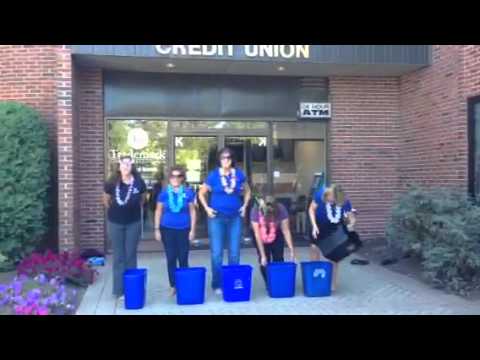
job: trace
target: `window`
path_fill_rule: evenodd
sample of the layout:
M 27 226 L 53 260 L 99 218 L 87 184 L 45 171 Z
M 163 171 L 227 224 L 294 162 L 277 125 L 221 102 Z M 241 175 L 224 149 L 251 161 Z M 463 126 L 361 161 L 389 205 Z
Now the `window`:
M 273 150 L 273 178 L 275 195 L 290 211 L 294 216 L 292 220 L 293 230 L 298 234 L 306 235 L 306 215 L 310 194 L 316 174 L 320 173 L 324 174 L 326 166 L 326 148 L 325 144 L 326 124 L 322 122 L 298 122 L 294 123 L 274 123 Z
M 469 123 L 469 191 L 472 196 L 478 197 L 480 194 L 480 95 L 469 100 L 469 107 L 468 111 Z

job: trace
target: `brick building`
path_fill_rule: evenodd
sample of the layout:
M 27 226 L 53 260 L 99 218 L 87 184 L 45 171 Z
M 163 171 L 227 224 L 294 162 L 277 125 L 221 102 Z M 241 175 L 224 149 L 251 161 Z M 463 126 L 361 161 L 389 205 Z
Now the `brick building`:
M 476 143 L 480 138 L 475 122 L 480 120 L 480 46 L 474 45 L 216 45 L 0 45 L 0 100 L 15 100 L 35 107 L 48 123 L 55 162 L 55 211 L 52 225 L 60 248 L 108 248 L 105 238 L 105 213 L 100 200 L 104 182 L 120 154 L 132 154 L 149 187 L 160 181 L 166 168 L 173 164 L 186 165 L 191 186 L 198 186 L 214 164 L 214 153 L 222 146 L 232 146 L 255 187 L 260 190 L 274 189 L 277 196 L 291 207 L 294 232 L 300 236 L 306 233 L 301 214 L 315 181 L 324 177 L 345 187 L 359 213 L 359 231 L 365 239 L 382 237 L 394 197 L 410 184 L 455 186 L 478 194 L 479 164 Z M 146 207 L 142 249 L 154 250 L 151 234 L 152 207 Z M 323 111 L 308 111 L 316 106 Z

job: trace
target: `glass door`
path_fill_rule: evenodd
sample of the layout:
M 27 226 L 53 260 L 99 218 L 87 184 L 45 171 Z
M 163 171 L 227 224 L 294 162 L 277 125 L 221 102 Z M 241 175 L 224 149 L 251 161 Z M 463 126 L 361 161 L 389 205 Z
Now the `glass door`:
M 214 169 L 216 165 L 216 156 L 218 149 L 218 141 L 217 137 L 211 136 L 173 136 L 175 160 L 174 161 L 175 165 L 181 165 L 186 169 L 187 175 L 186 182 L 197 192 L 208 175 L 208 173 Z M 208 239 L 207 217 L 206 213 L 196 197 L 196 205 L 198 210 L 197 225 L 197 239 Z
M 264 194 L 268 190 L 269 186 L 268 156 L 268 137 L 264 136 L 225 136 L 225 146 L 230 148 L 234 151 L 237 162 L 237 166 L 242 169 L 246 176 L 249 184 L 252 191 Z M 250 243 L 253 241 L 253 234 L 249 224 L 250 212 L 253 204 L 253 200 L 247 210 L 243 225 L 245 242 Z

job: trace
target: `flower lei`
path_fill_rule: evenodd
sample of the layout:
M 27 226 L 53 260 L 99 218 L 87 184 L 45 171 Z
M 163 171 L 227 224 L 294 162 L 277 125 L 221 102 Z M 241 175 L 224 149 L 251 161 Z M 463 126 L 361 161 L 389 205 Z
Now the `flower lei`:
M 259 219 L 260 235 L 262 242 L 266 244 L 270 244 L 274 242 L 276 238 L 276 231 L 277 231 L 275 222 L 273 221 L 268 224 L 269 232 L 267 232 L 267 224 L 265 218 L 262 214 L 259 214 Z
M 327 216 L 329 220 L 332 224 L 337 224 L 340 222 L 342 210 L 339 206 L 335 206 L 335 211 L 336 213 L 334 218 L 332 211 L 333 207 L 331 204 L 327 203 L 326 206 L 326 210 Z
M 121 200 L 120 193 L 120 182 L 116 185 L 115 194 L 117 204 L 122 207 L 126 205 L 129 201 L 133 192 L 134 178 L 132 177 L 127 193 L 127 194 L 124 200 Z
M 232 194 L 235 190 L 236 186 L 236 171 L 233 167 L 231 170 L 231 178 L 230 185 L 228 185 L 228 179 L 226 175 L 224 173 L 222 168 L 220 168 L 219 171 L 221 182 L 225 192 L 228 194 Z
M 168 200 L 168 205 L 170 210 L 175 213 L 179 213 L 183 208 L 184 206 L 184 187 L 182 186 L 179 187 L 178 192 L 177 200 L 175 203 L 174 196 L 174 192 L 173 188 L 170 184 L 167 188 Z

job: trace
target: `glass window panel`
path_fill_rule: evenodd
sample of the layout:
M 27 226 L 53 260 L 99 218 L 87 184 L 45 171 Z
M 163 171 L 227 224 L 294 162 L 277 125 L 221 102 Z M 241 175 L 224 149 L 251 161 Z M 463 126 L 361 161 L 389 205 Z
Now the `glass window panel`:
M 108 123 L 108 136 L 107 177 L 111 176 L 116 169 L 120 157 L 128 155 L 134 159 L 136 168 L 142 176 L 146 183 L 148 191 L 147 194 L 147 203 L 144 210 L 144 214 L 143 239 L 153 239 L 153 216 L 156 204 L 156 196 L 162 184 L 167 165 L 167 152 L 168 148 L 167 125 L 167 121 L 141 120 L 110 120 Z
M 264 122 L 246 121 L 242 122 L 234 121 L 176 121 L 172 123 L 172 128 L 176 130 L 184 130 L 207 129 L 213 130 L 232 129 L 246 130 L 261 129 L 268 129 L 268 123 Z
M 307 209 L 315 176 L 318 173 L 325 173 L 325 161 L 326 157 L 325 141 L 326 123 L 305 122 L 303 123 L 274 123 L 273 154 L 273 177 L 275 196 L 289 208 L 291 214 L 292 230 L 298 235 L 307 236 Z
M 480 102 L 474 105 L 474 111 L 475 133 L 475 146 L 474 144 L 475 152 L 474 158 L 475 160 L 475 168 L 474 181 L 475 193 L 478 197 L 480 194 Z

